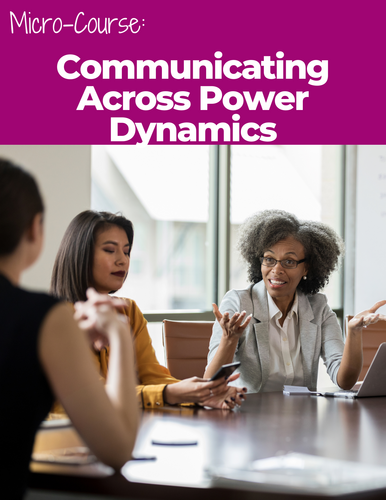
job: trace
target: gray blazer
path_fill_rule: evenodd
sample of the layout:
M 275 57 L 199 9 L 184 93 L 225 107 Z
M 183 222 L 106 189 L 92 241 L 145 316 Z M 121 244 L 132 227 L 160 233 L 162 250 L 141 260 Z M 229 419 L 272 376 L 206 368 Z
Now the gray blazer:
M 241 365 L 239 369 L 240 377 L 237 381 L 237 385 L 247 387 L 248 391 L 253 393 L 261 391 L 268 379 L 270 371 L 269 320 L 268 304 L 264 282 L 262 281 L 243 290 L 231 290 L 225 295 L 220 307 L 221 314 L 228 312 L 231 318 L 235 312 L 246 311 L 247 315 L 252 314 L 252 320 L 240 338 L 233 361 L 240 361 Z M 308 295 L 298 291 L 299 325 L 303 369 L 305 385 L 311 390 L 316 390 L 318 371 L 319 357 L 322 357 L 328 373 L 333 382 L 337 384 L 336 379 L 342 357 L 344 346 L 341 329 L 338 324 L 336 316 L 328 306 L 326 296 L 322 294 Z M 217 320 L 214 325 L 209 350 L 208 365 L 213 358 L 221 340 L 222 330 Z

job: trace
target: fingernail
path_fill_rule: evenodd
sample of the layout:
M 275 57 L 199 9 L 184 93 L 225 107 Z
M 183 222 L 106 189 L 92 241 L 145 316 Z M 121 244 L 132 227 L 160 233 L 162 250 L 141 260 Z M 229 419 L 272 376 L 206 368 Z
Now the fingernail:
M 247 392 L 247 388 L 245 387 L 244 386 L 242 390 L 245 392 Z
M 235 402 L 236 401 L 234 397 L 231 397 L 231 400 Z
M 241 394 L 239 395 L 240 399 L 245 400 L 244 396 Z
M 225 400 L 224 399 L 225 403 L 229 404 L 229 401 L 227 400 Z

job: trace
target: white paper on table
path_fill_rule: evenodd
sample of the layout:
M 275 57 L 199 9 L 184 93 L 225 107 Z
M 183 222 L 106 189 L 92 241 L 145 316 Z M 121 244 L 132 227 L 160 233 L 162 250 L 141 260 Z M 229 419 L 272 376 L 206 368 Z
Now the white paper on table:
M 234 488 L 242 487 L 253 490 L 265 491 L 288 492 L 302 494 L 317 493 L 321 495 L 333 495 L 386 488 L 386 467 L 377 466 L 298 453 L 291 453 L 286 455 L 258 460 L 252 463 L 248 469 L 232 469 L 225 467 L 218 467 L 207 470 L 208 474 L 212 477 L 215 486 Z
M 300 386 L 284 385 L 283 394 L 288 395 L 319 395 L 319 392 L 315 391 L 311 391 L 306 387 Z

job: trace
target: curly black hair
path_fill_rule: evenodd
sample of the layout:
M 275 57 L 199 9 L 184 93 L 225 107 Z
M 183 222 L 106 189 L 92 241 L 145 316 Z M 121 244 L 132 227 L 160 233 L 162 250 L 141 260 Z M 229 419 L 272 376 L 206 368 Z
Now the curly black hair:
M 262 279 L 260 258 L 267 249 L 286 238 L 291 236 L 301 243 L 304 247 L 308 268 L 307 280 L 301 280 L 298 286 L 298 290 L 311 295 L 316 294 L 328 284 L 330 275 L 339 266 L 339 258 L 344 252 L 344 243 L 332 228 L 321 222 L 306 220 L 300 220 L 294 215 L 281 210 L 266 210 L 257 213 L 248 218 L 240 227 L 239 236 L 237 247 L 248 266 L 248 278 L 253 283 L 259 283 Z

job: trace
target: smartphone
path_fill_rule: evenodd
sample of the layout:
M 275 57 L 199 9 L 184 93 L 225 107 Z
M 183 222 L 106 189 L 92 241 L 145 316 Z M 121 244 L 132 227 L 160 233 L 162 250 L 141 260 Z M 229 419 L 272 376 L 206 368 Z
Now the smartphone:
M 241 362 L 233 362 L 235 363 L 226 364 L 221 366 L 220 368 L 213 376 L 210 380 L 211 381 L 217 380 L 223 377 L 228 377 L 240 366 Z

